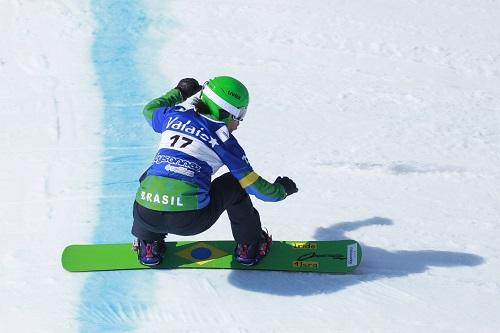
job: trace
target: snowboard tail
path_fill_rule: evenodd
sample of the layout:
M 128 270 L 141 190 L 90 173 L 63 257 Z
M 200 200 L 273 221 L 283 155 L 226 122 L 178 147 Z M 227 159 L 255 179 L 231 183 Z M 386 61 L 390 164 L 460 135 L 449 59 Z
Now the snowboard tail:
M 252 266 L 244 266 L 235 261 L 233 254 L 236 245 L 234 241 L 189 241 L 167 242 L 167 249 L 165 257 L 160 265 L 152 267 L 145 266 L 139 263 L 130 243 L 104 244 L 69 245 L 64 250 L 62 256 L 62 265 L 67 271 L 75 272 L 141 269 L 199 269 L 222 269 L 265 270 L 329 273 L 348 273 L 353 271 L 359 266 L 362 256 L 362 250 L 359 244 L 353 240 L 338 240 L 334 241 L 273 241 L 269 254 L 256 265 Z

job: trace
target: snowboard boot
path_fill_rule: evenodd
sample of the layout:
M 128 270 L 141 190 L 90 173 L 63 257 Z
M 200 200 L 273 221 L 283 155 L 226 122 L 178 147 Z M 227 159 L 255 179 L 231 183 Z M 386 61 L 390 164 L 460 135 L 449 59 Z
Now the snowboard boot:
M 149 266 L 156 266 L 160 264 L 164 256 L 166 249 L 166 245 L 164 240 L 159 240 L 151 241 L 136 239 L 133 243 L 133 248 L 137 253 L 139 262 L 144 265 Z
M 249 244 L 237 244 L 235 251 L 235 258 L 238 263 L 248 266 L 256 265 L 260 260 L 266 256 L 270 249 L 272 242 L 272 238 L 267 231 L 262 230 L 261 236 L 261 240 L 257 242 Z

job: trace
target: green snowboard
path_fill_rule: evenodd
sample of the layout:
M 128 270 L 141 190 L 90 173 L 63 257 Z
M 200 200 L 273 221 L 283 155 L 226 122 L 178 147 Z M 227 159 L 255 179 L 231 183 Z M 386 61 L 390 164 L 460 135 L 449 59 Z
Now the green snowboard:
M 233 257 L 235 245 L 234 241 L 189 241 L 167 242 L 167 250 L 163 263 L 153 269 L 201 268 L 206 269 L 235 269 L 289 271 L 328 273 L 349 273 L 356 269 L 361 262 L 362 252 L 360 245 L 355 240 L 339 240 L 335 241 L 273 241 L 269 254 L 254 266 L 245 266 L 236 262 Z M 72 272 L 138 269 L 152 269 L 139 263 L 130 243 L 122 243 L 118 244 L 103 244 L 71 245 L 66 247 L 62 255 L 62 264 L 65 269 Z

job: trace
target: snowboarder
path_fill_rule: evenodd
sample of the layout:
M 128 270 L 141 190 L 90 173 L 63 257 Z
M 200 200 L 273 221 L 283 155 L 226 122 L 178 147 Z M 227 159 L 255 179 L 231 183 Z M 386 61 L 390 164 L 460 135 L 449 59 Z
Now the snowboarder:
M 133 242 L 140 263 L 150 266 L 161 264 L 166 248 L 164 240 L 168 233 L 185 236 L 198 234 L 210 228 L 225 210 L 228 214 L 233 236 L 237 244 L 234 253 L 237 262 L 246 265 L 255 265 L 269 252 L 272 237 L 262 229 L 259 214 L 252 204 L 249 193 L 264 201 L 279 201 L 298 191 L 295 183 L 288 177 L 278 177 L 272 184 L 254 172 L 243 149 L 232 134 L 245 116 L 249 102 L 249 90 L 239 81 L 229 76 L 219 76 L 207 81 L 203 87 L 193 78 L 182 79 L 174 89 L 148 103 L 144 109 L 143 114 L 155 132 L 162 133 L 158 151 L 151 165 L 141 177 L 133 208 L 132 234 L 138 238 Z M 177 105 L 201 91 L 200 96 L 193 99 L 192 108 L 187 109 Z M 231 171 L 211 181 L 211 176 L 224 164 Z

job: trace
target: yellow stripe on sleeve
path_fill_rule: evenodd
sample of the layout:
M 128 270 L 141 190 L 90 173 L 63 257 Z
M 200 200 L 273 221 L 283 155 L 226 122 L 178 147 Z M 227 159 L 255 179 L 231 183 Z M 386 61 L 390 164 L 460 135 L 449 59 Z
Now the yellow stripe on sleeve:
M 239 180 L 239 182 L 243 189 L 244 188 L 245 188 L 257 181 L 260 176 L 254 172 L 253 171 L 243 178 Z

